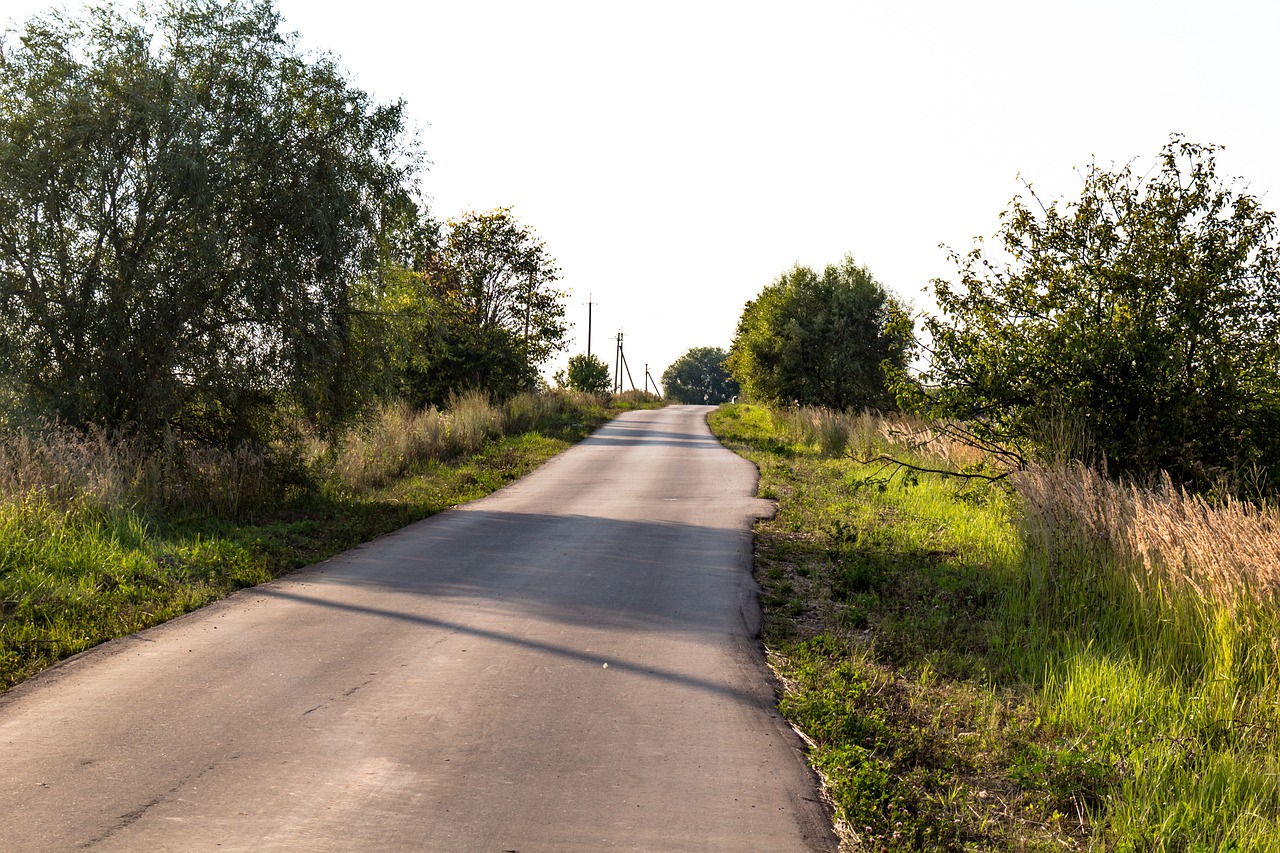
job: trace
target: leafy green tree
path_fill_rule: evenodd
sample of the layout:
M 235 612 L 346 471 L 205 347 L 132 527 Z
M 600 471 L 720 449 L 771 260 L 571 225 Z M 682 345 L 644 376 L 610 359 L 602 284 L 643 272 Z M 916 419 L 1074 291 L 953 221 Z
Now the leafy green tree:
M 333 57 L 303 57 L 268 0 L 171 0 L 126 11 L 95 5 L 78 20 L 55 14 L 33 19 L 0 47 L 0 361 L 30 406 L 72 424 L 130 425 L 154 435 L 167 423 L 212 438 L 250 435 L 263 411 L 290 399 L 322 424 L 341 421 L 351 405 L 353 287 L 374 268 L 385 214 L 406 206 L 417 154 L 403 139 L 403 104 L 380 105 L 349 83 Z
M 738 385 L 729 374 L 724 364 L 728 355 L 723 349 L 712 347 L 697 347 L 689 350 L 666 369 L 661 376 L 666 398 L 682 403 L 691 404 L 717 404 L 725 402 L 741 393 Z
M 431 305 L 431 324 L 413 344 L 405 382 L 418 402 L 443 402 L 450 393 L 479 388 L 503 397 L 536 386 L 539 366 L 565 347 L 568 327 L 565 317 L 564 294 L 554 287 L 560 273 L 544 244 L 531 229 L 517 222 L 508 207 L 486 212 L 471 212 L 447 223 L 438 245 L 427 259 L 421 277 L 425 289 L 419 302 Z
M 519 223 L 508 207 L 485 212 L 469 212 L 447 223 L 447 236 L 428 268 L 439 293 L 468 324 L 479 329 L 502 329 L 519 338 L 524 355 L 536 367 L 564 348 L 568 328 L 565 318 L 564 293 L 554 287 L 560 272 L 541 239 L 530 228 Z
M 1270 469 L 1273 484 L 1280 483 L 1280 289 L 1275 218 L 1254 196 L 1216 177 L 1214 149 L 1173 136 L 1151 174 L 1135 174 L 1130 165 L 1112 172 L 1093 165 L 1083 175 L 1081 198 L 1066 205 L 1046 204 L 1028 187 L 1028 199 L 1016 197 L 1003 217 L 994 251 L 981 244 L 964 256 L 953 253 L 960 280 L 934 282 L 942 317 L 928 321 L 933 360 L 919 382 L 903 384 L 933 414 L 971 419 L 980 437 L 1018 444 L 1045 455 L 1065 453 L 1105 463 L 1113 473 L 1146 474 L 1165 469 L 1182 482 L 1204 488 L 1248 470 Z
M 902 305 L 877 282 L 866 267 L 857 265 L 850 255 L 838 265 L 828 265 L 820 276 L 808 267 L 796 265 L 745 306 L 725 365 L 748 396 L 764 402 L 822 405 L 836 409 L 891 408 L 895 401 L 886 384 L 885 364 L 904 366 L 907 359 L 911 324 Z
M 569 358 L 567 368 L 567 375 L 557 372 L 556 379 L 560 384 L 572 390 L 603 395 L 611 390 L 612 380 L 610 369 L 607 364 L 594 355 L 578 354 Z

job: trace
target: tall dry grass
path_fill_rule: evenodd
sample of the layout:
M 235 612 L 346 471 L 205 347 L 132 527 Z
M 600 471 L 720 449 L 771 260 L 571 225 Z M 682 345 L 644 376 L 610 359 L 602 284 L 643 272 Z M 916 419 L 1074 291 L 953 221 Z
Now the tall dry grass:
M 1280 509 L 1228 498 L 1212 503 L 1173 485 L 1166 474 L 1154 489 L 1112 480 L 1092 468 L 1074 463 L 1053 468 L 1040 468 L 1017 473 L 1014 483 L 1025 504 L 1024 527 L 1029 544 L 1050 556 L 1066 552 L 1088 564 L 1124 567 L 1134 586 L 1165 598 L 1190 590 L 1201 597 L 1232 605 L 1246 595 L 1274 603 L 1280 600 Z
M 361 491 L 380 487 L 403 475 L 415 465 L 425 461 L 440 461 L 478 450 L 488 439 L 504 434 L 507 427 L 507 416 L 503 408 L 494 405 L 487 394 L 472 392 L 452 397 L 445 411 L 435 408 L 415 409 L 404 403 L 381 404 L 363 425 L 350 430 L 335 440 L 333 474 L 345 488 Z
M 541 393 L 522 393 L 498 404 L 485 392 L 469 392 L 451 397 L 445 408 L 414 409 L 403 403 L 384 404 L 375 409 L 365 423 L 334 439 L 332 444 L 313 438 L 308 456 L 314 468 L 325 468 L 325 459 L 332 459 L 330 475 L 342 488 L 360 493 L 383 486 L 424 462 L 445 461 L 480 450 L 490 439 L 531 430 L 569 414 L 602 409 L 605 401 L 595 395 L 559 390 Z
M 633 389 L 628 391 L 624 391 L 610 396 L 610 398 L 615 404 L 632 405 L 654 404 L 662 402 L 662 397 L 654 393 L 643 390 Z
M 1021 499 L 1025 586 L 1006 600 L 1004 612 L 1012 629 L 1022 625 L 1023 642 L 1009 647 L 1009 654 L 1024 656 L 1023 670 L 1037 673 L 1044 716 L 1095 743 L 1116 769 L 1117 786 L 1104 816 L 1108 849 L 1167 851 L 1223 849 L 1268 851 L 1280 849 L 1280 785 L 1275 756 L 1280 745 L 1280 513 L 1275 506 L 1258 506 L 1230 498 L 1212 502 L 1173 486 L 1167 477 L 1150 487 L 1112 480 L 1092 468 L 1074 463 L 1018 473 L 1014 482 Z
M 1212 501 L 1174 485 L 1166 473 L 1153 488 L 1114 480 L 1098 470 L 1075 461 L 1015 472 L 1014 483 L 1024 505 L 1023 526 L 1027 545 L 1054 560 L 1061 556 L 1077 564 L 1119 566 L 1135 586 L 1165 597 L 1186 590 L 1224 604 L 1235 604 L 1243 595 L 1280 603 L 1280 505 L 1259 505 L 1231 497 Z M 958 437 L 954 430 L 905 413 L 839 412 L 817 407 L 797 407 L 775 412 L 791 440 L 819 448 L 825 456 L 852 455 L 866 459 L 885 449 L 917 462 L 932 462 L 956 470 L 999 465 L 990 452 Z
M 156 449 L 125 435 L 111 434 L 98 428 L 80 431 L 50 424 L 0 429 L 0 503 L 16 504 L 35 497 L 52 507 L 88 509 L 108 514 L 135 511 L 157 514 L 205 513 L 235 518 L 280 499 L 285 479 L 296 479 L 296 465 L 304 466 L 310 479 L 363 493 L 385 485 L 423 461 L 444 461 L 477 451 L 489 440 L 510 433 L 527 431 L 558 418 L 605 407 L 602 398 L 573 391 L 520 394 L 499 404 L 480 391 L 453 396 L 445 408 L 415 409 L 399 402 L 375 408 L 363 423 L 331 438 L 297 426 L 296 437 L 271 448 L 248 446 L 224 448 L 183 441 L 170 432 Z
M 427 459 L 440 459 L 445 456 L 449 435 L 449 425 L 445 416 L 434 407 L 417 411 L 404 404 L 391 404 L 380 407 L 365 425 L 350 430 L 335 440 L 332 472 L 336 480 L 349 489 L 364 490 L 381 486 L 404 473 L 414 463 Z M 311 454 L 313 466 L 320 464 L 320 456 L 330 448 L 325 442 L 314 442 Z
M 905 452 L 924 459 L 934 460 L 957 470 L 993 462 L 989 453 L 961 440 L 954 434 L 915 415 L 904 413 L 881 413 L 869 410 L 841 412 L 820 407 L 804 406 L 774 412 L 775 422 L 792 441 L 818 448 L 823 455 L 830 457 L 849 455 L 859 458 L 869 458 L 883 451 Z
M 228 449 L 184 443 L 168 433 L 160 450 L 150 450 L 128 436 L 114 436 L 98 428 L 84 432 L 48 425 L 37 431 L 23 428 L 0 433 L 0 503 L 19 503 L 35 498 L 49 505 L 66 509 L 90 509 L 110 514 L 123 511 L 176 512 L 205 511 L 233 516 L 271 500 L 277 491 L 277 482 L 265 453 L 246 445 Z

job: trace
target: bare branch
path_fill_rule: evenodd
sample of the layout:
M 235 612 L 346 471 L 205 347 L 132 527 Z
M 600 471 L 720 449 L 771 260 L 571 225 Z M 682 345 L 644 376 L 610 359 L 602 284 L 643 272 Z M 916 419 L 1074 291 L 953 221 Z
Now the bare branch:
M 887 463 L 876 471 L 876 475 L 891 465 L 896 466 L 898 470 L 906 469 L 922 473 L 929 473 L 966 479 L 981 479 L 990 482 L 997 482 L 1006 478 L 1020 468 L 1012 468 L 999 474 L 988 474 L 976 472 L 960 472 L 943 469 L 927 468 L 882 454 L 866 458 L 862 458 L 850 453 L 848 457 L 857 463 L 867 465 L 882 462 Z

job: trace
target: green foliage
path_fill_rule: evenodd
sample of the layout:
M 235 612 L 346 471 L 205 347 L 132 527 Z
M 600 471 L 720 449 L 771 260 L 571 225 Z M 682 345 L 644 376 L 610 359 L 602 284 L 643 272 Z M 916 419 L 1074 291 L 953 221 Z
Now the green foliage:
M 726 402 L 740 393 L 739 385 L 729 374 L 724 363 L 728 356 L 724 350 L 714 347 L 697 347 L 689 350 L 665 370 L 662 375 L 662 384 L 667 398 L 681 403 L 692 404 L 718 404 Z
M 822 405 L 837 409 L 891 408 L 895 402 L 886 385 L 885 363 L 901 369 L 907 362 L 910 321 L 900 303 L 888 294 L 865 267 L 858 266 L 849 255 L 838 265 L 828 265 L 820 277 L 810 268 L 797 265 L 745 306 L 725 365 L 749 397 L 765 403 Z
M 227 440 L 261 433 L 263 413 L 288 400 L 321 424 L 339 423 L 348 415 L 354 376 L 353 297 L 358 280 L 377 266 L 378 238 L 398 212 L 412 206 L 407 187 L 418 155 L 403 140 L 403 104 L 380 105 L 349 83 L 334 57 L 302 55 L 268 0 L 178 0 L 128 11 L 92 6 L 80 20 L 54 14 L 33 19 L 0 52 L 0 361 L 30 408 L 72 424 L 131 425 L 154 437 L 169 423 L 192 435 Z
M 557 374 L 557 381 L 570 390 L 602 395 L 610 392 L 612 379 L 609 366 L 593 354 L 578 354 L 569 359 L 567 367 L 567 375 Z
M 814 741 L 810 754 L 859 850 L 1280 850 L 1280 719 L 1280 668 L 1275 653 L 1280 611 L 1270 553 L 1277 529 L 1274 511 L 1208 504 L 1166 488 L 1167 512 L 1132 484 L 1101 486 L 1096 471 L 1081 479 L 1056 469 L 1035 474 L 1053 484 L 1029 488 L 1030 473 L 999 484 L 969 482 L 827 457 L 796 425 L 796 413 L 726 405 L 708 418 L 716 436 L 759 466 L 761 493 L 779 498 L 777 515 L 756 527 L 755 556 L 764 609 L 764 638 L 786 690 L 780 709 Z M 867 434 L 874 448 L 931 468 L 965 448 L 892 442 L 888 436 L 911 434 L 899 416 Z M 1206 580 L 1233 570 L 1241 552 L 1259 567 L 1253 579 L 1221 578 L 1235 593 L 1224 596 Z M 1127 546 L 1117 534 L 1127 529 L 1146 546 Z M 1194 572 L 1198 583 L 1177 582 L 1181 572 Z
M 485 390 L 503 398 L 536 387 L 538 366 L 564 347 L 568 329 L 562 292 L 553 287 L 559 276 L 558 267 L 532 229 L 519 223 L 507 207 L 485 212 L 470 212 L 446 224 L 444 235 L 426 259 L 419 280 L 399 288 L 397 297 L 415 321 L 397 360 L 401 387 L 415 405 L 442 404 L 450 395 L 469 390 Z
M 1261 208 L 1257 199 L 1216 177 L 1214 149 L 1174 138 L 1164 147 L 1157 169 L 1144 177 L 1128 166 L 1113 172 L 1089 166 L 1080 198 L 1064 206 L 1043 203 L 1028 185 L 1029 200 L 1017 197 L 1002 218 L 996 251 L 980 244 L 964 257 L 954 253 L 960 280 L 934 282 L 943 317 L 927 321 L 934 354 L 921 386 L 901 383 L 906 395 L 935 415 L 968 419 L 985 439 L 1023 444 L 1044 457 L 1067 456 L 1105 462 L 1111 472 L 1141 475 L 1167 469 L 1178 481 L 1204 489 L 1260 466 L 1280 483 L 1280 275 L 1274 214 Z
M 999 682 L 1000 652 L 991 648 L 998 589 L 1009 582 L 1016 537 L 1005 492 L 984 483 L 989 498 L 980 505 L 958 498 L 971 485 L 923 474 L 912 478 L 857 463 L 845 455 L 830 456 L 797 423 L 796 411 L 738 405 L 720 407 L 708 420 L 718 438 L 759 466 L 761 494 L 778 498 L 777 515 L 758 524 L 755 533 L 756 576 L 762 586 L 763 636 L 785 689 L 779 710 L 813 742 L 808 756 L 824 778 L 851 849 L 907 851 L 1082 849 L 1091 832 L 1072 797 L 1091 803 L 1106 782 L 1084 789 L 1026 776 L 1022 755 L 1040 749 L 1053 764 L 1070 746 L 1056 742 L 1053 730 L 1037 725 L 1023 685 Z M 883 429 L 871 428 L 866 436 L 884 450 Z

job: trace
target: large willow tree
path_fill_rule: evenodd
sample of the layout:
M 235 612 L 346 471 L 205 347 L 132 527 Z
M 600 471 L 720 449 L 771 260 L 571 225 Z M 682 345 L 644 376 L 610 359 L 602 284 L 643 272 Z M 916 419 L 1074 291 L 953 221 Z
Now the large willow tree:
M 52 12 L 7 35 L 0 49 L 0 368 L 33 410 L 78 425 L 130 426 L 155 436 L 166 424 L 209 438 L 252 436 L 261 413 L 287 399 L 322 424 L 342 419 L 349 400 L 352 293 L 377 260 L 383 218 L 406 207 L 415 155 L 404 141 L 402 104 L 379 105 L 350 84 L 332 57 L 302 55 L 268 0 L 173 0 L 125 10 L 97 5 L 77 19 Z

